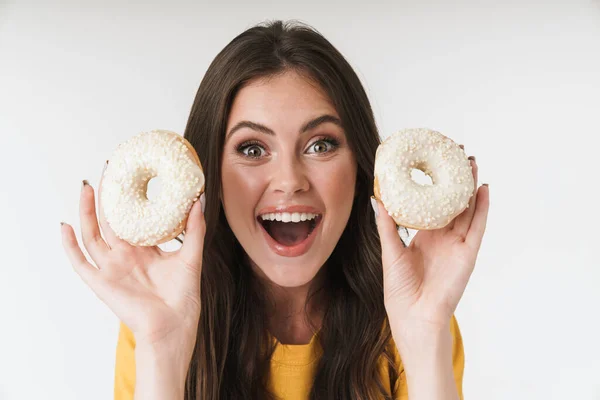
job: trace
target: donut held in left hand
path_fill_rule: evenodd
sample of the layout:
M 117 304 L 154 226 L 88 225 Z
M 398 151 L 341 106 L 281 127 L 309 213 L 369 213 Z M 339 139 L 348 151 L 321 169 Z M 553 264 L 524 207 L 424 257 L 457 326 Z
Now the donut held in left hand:
M 468 207 L 470 199 L 474 192 L 474 180 L 470 161 L 462 148 L 449 138 L 438 132 L 425 128 L 399 130 L 383 141 L 377 149 L 374 170 L 374 196 L 380 200 L 397 225 L 417 230 L 430 230 L 443 228 Z M 419 169 L 431 178 L 432 185 L 421 185 L 411 178 L 412 169 Z
M 189 212 L 193 203 L 204 192 L 205 178 L 198 155 L 190 143 L 182 136 L 174 132 L 166 130 L 153 130 L 148 132 L 142 132 L 117 146 L 104 172 L 100 191 L 102 211 L 107 222 L 118 237 L 135 246 L 154 246 L 172 240 L 184 230 Z M 162 189 L 155 198 L 148 199 L 147 194 L 148 182 L 155 177 L 160 179 Z

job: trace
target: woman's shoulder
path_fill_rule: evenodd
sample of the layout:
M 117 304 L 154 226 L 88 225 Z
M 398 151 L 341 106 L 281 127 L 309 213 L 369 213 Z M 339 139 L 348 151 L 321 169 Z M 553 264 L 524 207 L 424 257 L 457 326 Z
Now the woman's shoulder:
M 135 386 L 135 339 L 133 333 L 122 321 L 119 328 L 115 370 L 114 400 L 132 400 Z M 462 384 L 464 371 L 465 359 L 463 341 L 457 319 L 454 315 L 450 322 L 449 327 L 452 337 L 452 359 L 454 376 L 458 392 L 461 400 L 463 399 Z M 390 344 L 393 362 L 399 374 L 399 378 L 395 384 L 396 400 L 404 400 L 408 399 L 407 385 L 401 356 L 392 337 Z M 380 366 L 383 376 L 389 376 L 389 370 L 386 362 L 382 361 Z

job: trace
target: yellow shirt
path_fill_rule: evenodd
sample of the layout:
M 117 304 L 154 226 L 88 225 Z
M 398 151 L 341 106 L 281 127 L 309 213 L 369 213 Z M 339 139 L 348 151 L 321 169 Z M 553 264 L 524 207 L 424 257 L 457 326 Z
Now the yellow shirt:
M 320 351 L 313 338 L 310 343 L 301 345 L 287 345 L 277 344 L 271 360 L 270 387 L 271 391 L 281 399 L 290 400 L 306 400 L 311 387 Z M 134 399 L 135 377 L 135 341 L 133 333 L 121 322 L 116 352 L 114 400 L 130 400 Z M 463 400 L 462 383 L 464 368 L 464 351 L 461 334 L 455 316 L 451 321 L 450 328 L 453 339 L 452 355 L 454 376 L 460 398 Z M 408 400 L 406 379 L 398 351 L 394 353 L 400 376 L 396 384 L 396 400 Z M 382 357 L 379 370 L 389 394 L 390 386 L 387 364 Z

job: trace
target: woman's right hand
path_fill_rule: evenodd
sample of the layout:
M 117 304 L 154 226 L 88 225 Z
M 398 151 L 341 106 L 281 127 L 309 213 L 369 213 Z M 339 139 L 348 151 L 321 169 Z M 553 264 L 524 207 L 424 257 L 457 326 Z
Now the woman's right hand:
M 181 248 L 174 252 L 164 252 L 158 246 L 144 247 L 133 246 L 117 237 L 102 215 L 101 198 L 99 204 L 100 225 L 96 213 L 94 189 L 89 184 L 83 183 L 80 196 L 80 216 L 82 241 L 97 268 L 87 260 L 78 243 L 72 227 L 64 222 L 61 227 L 63 247 L 73 267 L 82 279 L 133 333 L 137 343 L 153 346 L 168 342 L 186 340 L 194 346 L 200 313 L 200 281 L 205 230 L 205 221 L 199 200 L 193 203 L 186 225 L 184 242 Z M 104 237 L 100 232 L 101 226 Z

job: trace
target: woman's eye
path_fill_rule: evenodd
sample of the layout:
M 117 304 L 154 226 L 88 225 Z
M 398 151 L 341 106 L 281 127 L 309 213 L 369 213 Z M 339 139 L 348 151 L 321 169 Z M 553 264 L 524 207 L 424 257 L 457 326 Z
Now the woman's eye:
M 247 157 L 257 159 L 263 157 L 266 153 L 265 149 L 259 142 L 252 140 L 243 143 L 237 147 L 237 151 Z M 339 142 L 335 139 L 331 138 L 324 138 L 314 142 L 309 148 L 308 154 L 315 154 L 328 153 L 333 151 L 339 146 Z
M 245 142 L 237 148 L 237 151 L 241 153 L 250 158 L 259 158 L 263 155 L 264 150 L 262 146 L 255 142 Z
M 313 143 L 310 147 L 310 148 L 316 150 L 312 153 L 326 153 L 326 152 L 335 150 L 339 145 L 338 141 L 334 139 L 330 138 L 323 138 Z
M 252 145 L 247 148 L 248 150 L 247 154 L 251 157 L 260 157 L 261 155 L 261 149 L 260 147 L 256 145 Z

